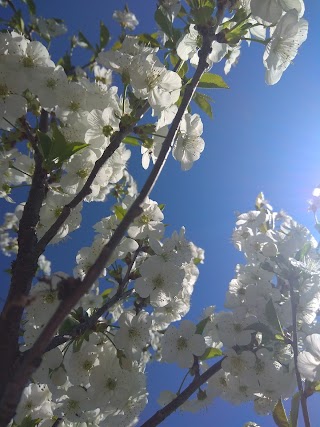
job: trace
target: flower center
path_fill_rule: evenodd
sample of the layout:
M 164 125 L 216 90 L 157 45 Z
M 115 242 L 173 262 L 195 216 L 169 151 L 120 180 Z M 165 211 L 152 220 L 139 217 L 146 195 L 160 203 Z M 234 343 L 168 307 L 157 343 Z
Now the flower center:
M 2 97 L 3 98 L 8 96 L 9 95 L 9 91 L 7 85 L 5 84 L 0 84 L 0 97 Z
M 112 391 L 115 390 L 116 386 L 116 380 L 111 378 L 108 378 L 106 385 L 106 389 L 107 388 Z
M 74 410 L 76 410 L 79 406 L 79 402 L 71 399 L 69 400 L 67 405 L 69 409 Z
M 62 212 L 63 207 L 62 209 L 62 207 L 57 207 L 56 209 L 55 207 L 54 214 L 54 215 L 56 218 L 59 217 Z
M 183 337 L 179 337 L 177 343 L 177 347 L 179 351 L 180 349 L 180 351 L 185 349 L 189 346 L 188 345 L 186 338 Z
M 70 105 L 69 103 L 69 108 L 72 112 L 76 112 L 80 110 L 80 104 L 79 102 L 71 101 Z
M 54 292 L 50 292 L 46 294 L 43 298 L 43 302 L 47 304 L 51 304 L 55 302 L 56 298 L 56 296 Z
M 113 131 L 113 130 L 112 126 L 108 125 L 104 125 L 106 126 L 103 126 L 102 132 L 105 137 L 108 137 L 112 135 Z
M 46 87 L 50 89 L 55 89 L 57 86 L 57 81 L 53 78 L 49 78 L 46 83 Z
M 82 364 L 84 365 L 82 365 L 84 370 L 86 371 L 90 371 L 92 369 L 93 365 L 93 363 L 91 361 L 87 360 Z
M 22 61 L 23 66 L 27 68 L 33 68 L 34 66 L 34 60 L 29 56 L 27 56 L 23 58 Z
M 158 288 L 159 289 L 163 288 L 163 287 L 165 283 L 163 276 L 162 277 L 159 273 L 157 276 L 152 279 L 152 282 L 154 286 L 154 289 Z
M 146 214 L 144 214 L 139 218 L 139 222 L 141 225 L 145 225 L 149 223 L 150 219 Z
M 81 169 L 83 170 L 78 170 L 76 173 L 76 175 L 82 179 L 85 179 L 88 175 L 88 171 L 85 169 Z
M 130 328 L 128 332 L 129 338 L 131 338 L 131 339 L 136 337 L 139 336 L 139 331 L 135 328 Z

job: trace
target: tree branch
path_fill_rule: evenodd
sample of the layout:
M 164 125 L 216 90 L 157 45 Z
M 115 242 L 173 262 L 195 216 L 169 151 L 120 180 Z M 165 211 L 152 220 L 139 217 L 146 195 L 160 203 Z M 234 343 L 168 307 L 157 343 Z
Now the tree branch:
M 46 349 L 46 353 L 47 352 L 53 349 L 75 337 L 82 335 L 85 331 L 94 327 L 100 317 L 106 312 L 116 303 L 122 299 L 126 299 L 128 297 L 133 293 L 133 289 L 124 292 L 124 290 L 129 281 L 129 277 L 133 266 L 138 255 L 142 249 L 140 246 L 134 253 L 130 262 L 127 268 L 126 274 L 120 284 L 116 293 L 112 298 L 107 300 L 88 320 L 81 325 L 76 326 L 66 335 L 58 335 L 53 338 L 50 343 Z
M 131 289 L 121 294 L 121 298 L 117 293 L 104 304 L 84 323 L 77 326 L 70 331 L 68 335 L 58 335 L 53 338 L 44 352 L 48 352 L 62 344 L 66 343 L 69 340 L 81 335 L 86 331 L 94 327 L 100 317 L 112 307 L 116 303 L 121 299 L 124 299 L 132 295 L 133 290 Z
M 307 403 L 307 399 L 303 389 L 302 379 L 298 369 L 298 356 L 299 352 L 298 348 L 297 327 L 297 296 L 294 290 L 293 282 L 296 281 L 296 277 L 291 277 L 293 278 L 289 279 L 290 295 L 292 314 L 293 333 L 292 338 L 292 345 L 294 356 L 294 360 L 295 370 L 298 387 L 300 394 L 300 399 L 304 421 L 305 427 L 311 427 L 308 411 Z
M 201 77 L 208 66 L 206 59 L 212 49 L 211 46 L 215 36 L 212 28 L 204 27 L 199 29 L 203 37 L 203 44 L 199 52 L 199 63 L 191 81 L 186 87 L 184 95 L 175 117 L 165 139 L 157 160 L 139 195 L 129 209 L 114 233 L 109 242 L 105 245 L 93 266 L 89 270 L 83 280 L 79 282 L 72 293 L 62 300 L 57 309 L 28 353 L 24 356 L 7 386 L 0 404 L 0 427 L 5 427 L 13 418 L 23 390 L 32 374 L 38 367 L 42 356 L 59 326 L 75 305 L 99 277 L 103 269 L 108 262 L 113 252 L 124 236 L 129 226 L 142 212 L 141 206 L 153 188 L 163 168 L 176 136 L 183 116 L 194 94 Z M 96 163 L 94 168 L 95 172 L 90 175 L 84 189 L 75 198 L 63 211 L 61 215 L 42 239 L 37 248 L 39 256 L 42 252 L 46 245 L 56 233 L 69 214 L 71 207 L 80 202 L 79 198 L 85 197 L 98 170 L 97 162 L 102 164 L 106 152 Z M 113 141 L 114 145 L 121 142 L 120 136 L 124 137 L 131 132 L 131 127 L 117 132 Z
M 145 102 L 143 106 L 137 111 L 136 115 L 137 119 L 134 124 L 128 126 L 122 127 L 120 122 L 120 130 L 112 135 L 110 139 L 110 145 L 105 150 L 101 157 L 96 161 L 94 166 L 83 187 L 80 191 L 69 204 L 65 205 L 60 215 L 39 241 L 37 247 L 37 256 L 40 256 L 44 251 L 48 244 L 57 233 L 60 228 L 69 216 L 74 208 L 83 201 L 86 196 L 90 194 L 91 190 L 90 188 L 97 174 L 106 161 L 108 160 L 120 145 L 123 139 L 132 132 L 135 125 L 147 111 L 149 108 L 148 102 Z
M 38 258 L 35 253 L 35 249 L 37 242 L 37 238 L 35 228 L 39 220 L 39 214 L 46 191 L 47 174 L 42 165 L 42 157 L 37 146 L 37 140 L 33 135 L 26 120 L 21 121 L 27 137 L 34 151 L 35 169 L 30 190 L 19 225 L 18 238 L 18 253 L 16 259 L 12 264 L 12 276 L 11 283 L 7 299 L 0 317 L 0 358 L 1 362 L 0 383 L 0 396 L 2 396 L 6 385 L 11 379 L 15 369 L 15 365 L 16 361 L 19 356 L 19 338 L 20 324 L 25 305 L 26 305 L 33 278 L 37 269 L 37 262 Z
M 206 382 L 215 374 L 221 369 L 221 363 L 224 358 L 213 365 L 200 376 L 196 376 L 190 384 L 174 399 L 168 404 L 164 407 L 158 411 L 144 423 L 139 427 L 154 427 L 158 425 L 166 419 L 170 415 L 174 412 L 189 399 L 194 392 Z

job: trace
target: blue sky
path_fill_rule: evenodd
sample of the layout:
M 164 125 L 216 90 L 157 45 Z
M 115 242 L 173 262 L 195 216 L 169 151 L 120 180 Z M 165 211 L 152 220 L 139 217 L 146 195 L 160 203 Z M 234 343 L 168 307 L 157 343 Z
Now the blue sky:
M 298 221 L 308 226 L 313 227 L 312 217 L 307 211 L 307 201 L 313 189 L 320 181 L 320 87 L 319 83 L 320 67 L 319 48 L 320 26 L 320 3 L 315 0 L 309 0 L 306 5 L 305 17 L 309 22 L 309 36 L 296 58 L 277 85 L 271 87 L 264 84 L 264 68 L 262 63 L 263 45 L 252 44 L 250 48 L 243 46 L 239 63 L 225 79 L 231 89 L 206 92 L 214 98 L 214 119 L 210 120 L 202 115 L 206 147 L 199 161 L 187 172 L 182 172 L 178 163 L 171 158 L 150 198 L 165 204 L 165 223 L 169 224 L 169 233 L 185 225 L 188 238 L 204 249 L 206 254 L 205 264 L 200 268 L 200 277 L 194 293 L 192 307 L 188 317 L 196 322 L 205 306 L 214 305 L 223 310 L 224 296 L 229 282 L 233 277 L 236 264 L 243 262 L 243 257 L 233 248 L 231 236 L 235 221 L 235 211 L 244 212 L 252 208 L 257 195 L 261 190 L 276 210 L 283 209 Z M 113 34 L 117 34 L 119 29 L 112 19 L 112 10 L 123 8 L 125 2 L 117 0 L 68 0 L 56 0 L 52 2 L 37 2 L 38 15 L 46 17 L 57 17 L 65 19 L 70 35 L 82 31 L 90 41 L 97 42 L 99 21 L 103 20 Z M 252 404 L 236 407 L 218 400 L 209 408 L 195 415 L 180 413 L 174 415 L 162 424 L 166 426 L 193 426 L 198 423 L 205 427 L 220 425 L 227 427 L 241 427 L 247 420 L 255 420 L 263 427 L 274 426 L 271 417 L 259 417 L 254 414 Z M 106 214 L 106 206 L 88 204 L 85 210 L 85 234 L 76 231 L 65 243 L 50 248 L 47 255 L 53 260 L 53 270 L 72 271 L 75 255 L 79 247 L 89 244 L 94 237 L 89 227 Z M 145 419 L 158 409 L 155 399 L 161 389 L 177 390 L 185 373 L 175 366 L 155 365 L 149 369 L 148 380 L 151 392 L 150 403 L 142 418 Z M 154 32 L 156 27 L 152 19 L 156 0 L 129 0 L 128 5 L 140 21 L 139 32 Z M 63 37 L 53 42 L 51 48 L 53 59 L 57 60 L 68 47 L 68 41 Z M 131 173 L 138 174 L 140 186 L 146 175 L 139 166 L 140 156 L 138 152 L 132 155 Z M 85 63 L 87 58 L 84 51 L 79 49 L 78 56 L 80 64 Z M 211 72 L 222 72 L 220 65 Z M 1 212 L 8 208 L 1 203 Z M 9 261 L 1 257 L 1 263 Z M 311 413 L 316 411 L 311 404 Z

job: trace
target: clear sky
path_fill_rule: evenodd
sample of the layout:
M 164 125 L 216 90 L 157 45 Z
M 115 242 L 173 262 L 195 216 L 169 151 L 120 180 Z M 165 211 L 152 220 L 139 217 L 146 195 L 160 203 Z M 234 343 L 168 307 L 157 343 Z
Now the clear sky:
M 278 84 L 271 87 L 264 84 L 263 45 L 253 44 L 249 48 L 244 44 L 238 65 L 224 78 L 231 90 L 207 91 L 214 99 L 214 119 L 210 120 L 202 115 L 206 148 L 201 157 L 188 172 L 181 172 L 179 163 L 170 158 L 151 198 L 165 204 L 165 223 L 169 224 L 168 233 L 185 225 L 187 232 L 187 237 L 205 250 L 206 256 L 205 264 L 200 267 L 200 277 L 194 293 L 192 307 L 188 317 L 196 322 L 205 306 L 214 305 L 223 310 L 224 296 L 229 282 L 233 277 L 236 264 L 244 260 L 233 246 L 230 238 L 235 222 L 235 211 L 244 212 L 252 208 L 257 195 L 261 190 L 276 210 L 283 209 L 301 223 L 312 227 L 312 216 L 307 213 L 307 201 L 313 189 L 320 181 L 320 58 L 319 51 L 320 29 L 320 3 L 316 0 L 307 0 L 305 17 L 309 22 L 309 34 L 293 64 L 287 70 Z M 118 27 L 112 20 L 113 9 L 122 9 L 125 3 L 121 0 L 56 0 L 36 2 L 39 16 L 64 18 L 71 35 L 81 30 L 89 40 L 95 43 L 98 39 L 99 20 L 103 20 L 113 34 L 118 34 Z M 252 403 L 236 407 L 221 401 L 216 401 L 212 406 L 193 416 L 186 413 L 175 414 L 162 425 L 192 427 L 197 423 L 202 426 L 242 427 L 244 422 L 254 420 L 263 427 L 274 426 L 271 417 L 259 417 L 254 414 Z M 48 250 L 48 257 L 53 260 L 53 271 L 62 270 L 70 273 L 74 265 L 74 257 L 79 247 L 89 244 L 94 238 L 90 226 L 107 214 L 105 205 L 87 204 L 84 213 L 87 233 L 76 232 L 65 242 Z M 151 392 L 149 405 L 143 417 L 145 419 L 158 409 L 155 399 L 161 389 L 177 390 L 185 373 L 175 366 L 157 364 L 150 367 L 148 376 Z M 156 0 L 127 0 L 129 7 L 136 15 L 141 24 L 135 32 L 152 32 L 157 29 L 152 18 Z M 140 156 L 138 148 L 133 147 L 131 170 L 133 175 L 138 174 L 140 187 L 146 175 L 139 166 Z M 51 48 L 53 59 L 57 60 L 68 46 L 68 41 L 63 37 L 53 42 Z M 79 49 L 79 63 L 85 63 L 88 57 Z M 211 72 L 222 72 L 220 65 Z M 312 404 L 311 413 L 316 410 Z

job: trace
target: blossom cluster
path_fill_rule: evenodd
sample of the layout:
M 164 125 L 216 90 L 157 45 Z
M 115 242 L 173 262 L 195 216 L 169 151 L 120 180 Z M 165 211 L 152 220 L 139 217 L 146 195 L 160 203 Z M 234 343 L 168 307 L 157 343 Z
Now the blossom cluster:
M 266 46 L 263 58 L 263 63 L 266 69 L 266 83 L 271 85 L 276 84 L 297 54 L 298 50 L 302 43 L 306 40 L 308 31 L 308 24 L 306 20 L 302 18 L 305 9 L 303 0 L 290 1 L 268 0 L 264 1 L 256 0 L 241 0 L 240 2 L 247 16 L 246 22 L 249 24 L 243 38 L 249 42 L 256 40 L 265 44 Z M 227 31 L 225 41 L 213 41 L 212 46 L 212 50 L 207 59 L 209 69 L 215 64 L 226 58 L 224 70 L 226 74 L 230 72 L 231 67 L 237 63 L 240 55 L 242 40 L 235 40 L 231 43 L 229 43 Z M 194 24 L 191 24 L 188 33 L 182 37 L 177 46 L 177 53 L 181 59 L 185 61 L 189 60 L 194 67 L 198 64 L 198 52 L 201 46 L 201 37 Z M 216 31 L 219 32 L 223 29 L 229 31 L 229 37 L 232 37 L 232 28 L 236 26 L 236 22 L 229 18 L 225 18 L 223 25 Z M 270 37 L 267 39 L 267 29 L 270 29 Z
M 230 283 L 225 302 L 228 311 L 216 313 L 213 307 L 206 310 L 202 321 L 205 325 L 202 333 L 209 348 L 222 349 L 224 357 L 220 371 L 209 379 L 206 388 L 202 388 L 195 399 L 189 400 L 180 409 L 193 412 L 208 405 L 218 396 L 235 404 L 253 400 L 256 413 L 263 415 L 272 412 L 279 399 L 287 399 L 293 396 L 297 389 L 296 368 L 301 373 L 302 378 L 313 382 L 320 380 L 319 331 L 317 316 L 320 305 L 320 291 L 319 256 L 316 241 L 309 231 L 283 212 L 274 212 L 269 204 L 260 198 L 258 209 L 238 216 L 233 236 L 234 245 L 245 255 L 246 263 L 236 267 L 236 276 Z M 162 392 L 159 402 L 164 405 L 177 396 L 170 392 Z M 295 341 L 294 332 L 295 328 L 297 333 L 298 363 L 295 366 Z M 204 371 L 209 367 L 203 363 L 200 370 Z
M 105 317 L 98 318 L 95 328 L 86 328 L 85 332 L 67 344 L 58 346 L 45 354 L 40 367 L 33 376 L 34 383 L 26 388 L 15 419 L 18 424 L 25 417 L 53 421 L 55 417 L 63 418 L 65 425 L 76 422 L 94 423 L 101 426 L 110 425 L 128 426 L 137 423 L 137 417 L 147 402 L 146 379 L 145 371 L 147 363 L 152 360 L 161 360 L 165 362 L 177 362 L 181 367 L 191 368 L 195 356 L 201 356 L 207 348 L 204 337 L 196 331 L 196 326 L 185 319 L 179 330 L 169 325 L 185 316 L 190 308 L 190 300 L 199 272 L 196 264 L 203 261 L 203 251 L 185 238 L 184 229 L 168 238 L 164 238 L 163 213 L 156 202 L 146 199 L 142 213 L 128 229 L 128 235 L 120 243 L 113 258 L 102 273 L 102 277 L 106 277 L 112 286 L 101 293 L 97 282 L 90 293 L 84 296 L 75 309 L 74 313 L 67 318 L 59 331 L 61 333 L 86 322 L 104 303 L 118 292 L 120 300 L 108 310 Z M 61 281 L 69 279 L 61 272 L 39 282 L 32 288 L 25 318 L 23 350 L 31 347 L 58 306 L 61 298 Z M 82 248 L 76 258 L 75 275 L 82 279 L 119 223 L 119 213 L 124 214 L 134 199 L 128 195 L 121 204 L 114 207 L 115 214 L 103 219 L 94 226 L 97 234 L 91 247 Z M 117 272 L 113 267 L 116 260 L 118 265 Z

